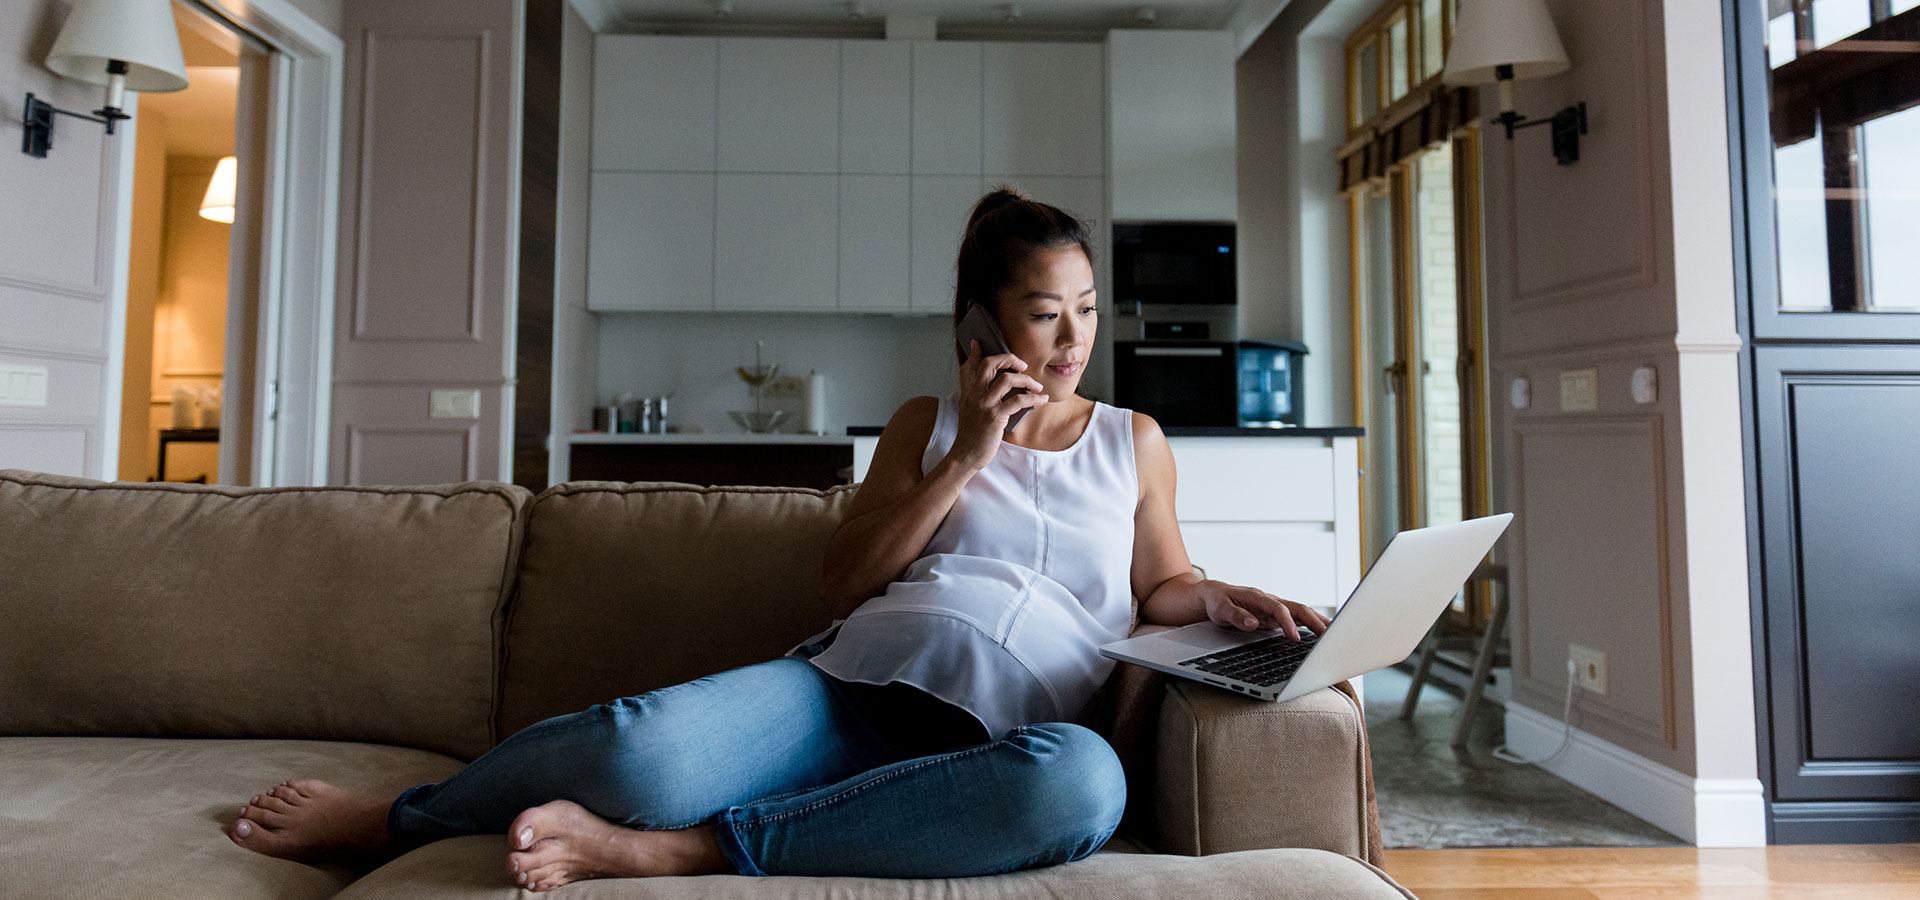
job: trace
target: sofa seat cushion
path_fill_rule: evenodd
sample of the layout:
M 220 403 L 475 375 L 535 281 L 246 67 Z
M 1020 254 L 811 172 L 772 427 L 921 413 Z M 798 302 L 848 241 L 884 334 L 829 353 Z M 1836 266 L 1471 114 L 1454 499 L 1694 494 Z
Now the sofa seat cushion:
M 0 896 L 46 898 L 109 898 L 331 897 L 365 871 L 341 866 L 313 866 L 264 856 L 237 846 L 223 832 L 250 797 L 288 778 L 309 776 L 350 788 L 394 794 L 413 784 L 444 779 L 462 766 L 456 759 L 432 752 L 374 744 L 300 740 L 77 737 L 0 737 Z
M 1104 850 L 1078 862 L 993 876 L 940 879 L 720 875 L 592 880 L 566 886 L 561 895 L 573 900 L 774 900 L 780 898 L 939 900 L 1023 900 L 1027 898 L 1114 900 L 1204 897 L 1214 900 L 1339 900 L 1369 898 L 1404 900 L 1412 896 L 1379 870 L 1351 857 L 1310 849 L 1264 849 L 1197 857 L 1125 852 L 1139 848 L 1112 842 Z M 340 900 L 459 900 L 524 896 L 508 878 L 504 862 L 508 846 L 503 836 L 471 836 L 440 841 L 412 851 L 358 881 L 340 895 Z

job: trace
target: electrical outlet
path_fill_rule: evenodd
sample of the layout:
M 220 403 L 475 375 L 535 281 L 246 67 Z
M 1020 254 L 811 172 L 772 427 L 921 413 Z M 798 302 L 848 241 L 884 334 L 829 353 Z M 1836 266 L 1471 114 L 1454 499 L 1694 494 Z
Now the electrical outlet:
M 1565 411 L 1595 411 L 1597 407 L 1597 371 L 1591 368 L 1579 370 L 1560 372 L 1560 410 Z
M 480 394 L 479 390 L 455 389 L 432 389 L 430 393 L 430 404 L 429 417 L 439 419 L 474 419 L 480 416 Z
M 1606 654 L 1602 651 L 1576 644 L 1571 644 L 1569 653 L 1575 664 L 1575 680 L 1578 687 L 1603 695 L 1607 694 L 1607 669 Z
M 797 375 L 777 376 L 766 383 L 765 390 L 765 396 L 769 398 L 796 398 L 804 395 L 806 388 L 806 377 Z
M 0 365 L 0 405 L 9 406 L 44 407 L 48 406 L 48 390 L 49 370 L 45 367 L 10 363 Z

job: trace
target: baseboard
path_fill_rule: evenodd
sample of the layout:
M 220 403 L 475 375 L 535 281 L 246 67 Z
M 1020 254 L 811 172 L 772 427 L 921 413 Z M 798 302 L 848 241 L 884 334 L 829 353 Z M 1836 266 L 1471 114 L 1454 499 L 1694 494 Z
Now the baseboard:
M 1753 847 L 1766 845 L 1766 809 L 1759 779 L 1696 779 L 1575 728 L 1564 752 L 1542 764 L 1543 769 L 1694 845 L 1704 847 Z M 1523 757 L 1539 757 L 1551 752 L 1560 742 L 1563 725 L 1557 718 L 1511 703 L 1506 708 L 1506 735 L 1509 748 Z
M 1775 802 L 1772 806 L 1775 842 L 1783 844 L 1812 843 L 1897 843 L 1920 842 L 1920 801 L 1848 801 L 1804 802 Z

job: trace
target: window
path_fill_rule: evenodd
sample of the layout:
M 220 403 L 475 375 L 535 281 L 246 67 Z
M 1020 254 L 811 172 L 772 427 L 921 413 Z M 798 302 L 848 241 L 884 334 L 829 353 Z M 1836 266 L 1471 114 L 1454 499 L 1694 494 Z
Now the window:
M 1920 54 L 1913 49 L 1920 30 L 1920 0 L 1754 0 L 1767 5 L 1766 56 L 1771 72 L 1770 91 L 1778 277 L 1778 308 L 1784 312 L 1920 312 L 1920 182 L 1913 160 L 1920 157 Z

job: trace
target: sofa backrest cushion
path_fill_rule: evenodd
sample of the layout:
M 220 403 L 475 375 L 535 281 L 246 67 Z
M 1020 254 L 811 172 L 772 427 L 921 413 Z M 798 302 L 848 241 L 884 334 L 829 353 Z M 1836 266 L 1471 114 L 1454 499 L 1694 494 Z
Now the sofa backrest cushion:
M 500 727 L 501 738 L 544 718 L 778 656 L 832 622 L 819 596 L 824 547 L 852 498 L 855 488 L 698 487 L 686 484 L 575 482 L 549 488 L 531 502 L 517 594 L 508 619 Z
M 494 483 L 413 487 L 248 488 L 102 482 L 0 470 L 0 734 L 307 738 L 392 743 L 472 758 L 491 746 L 500 627 L 519 544 L 520 514 L 531 494 L 523 488 Z

